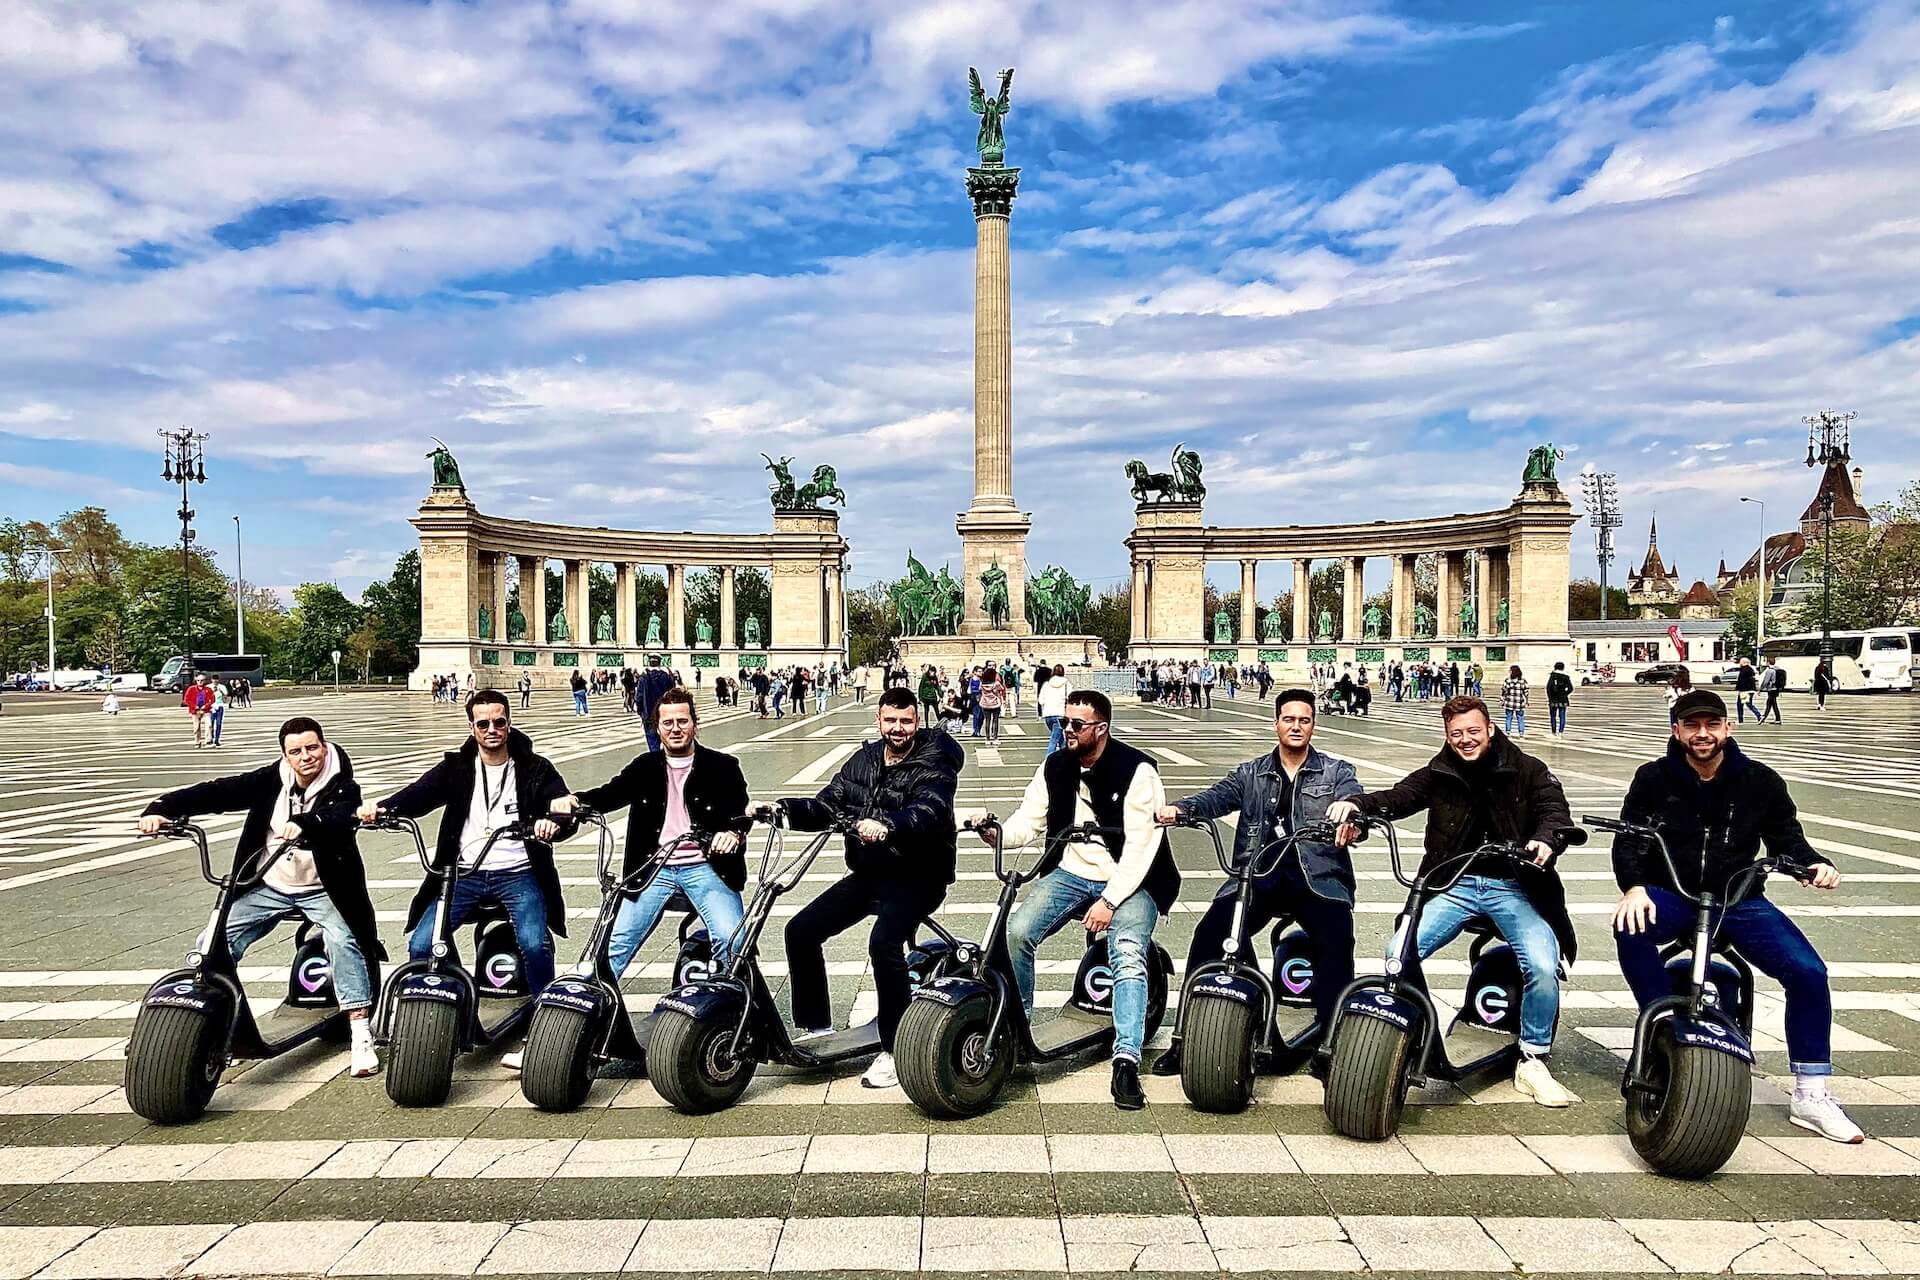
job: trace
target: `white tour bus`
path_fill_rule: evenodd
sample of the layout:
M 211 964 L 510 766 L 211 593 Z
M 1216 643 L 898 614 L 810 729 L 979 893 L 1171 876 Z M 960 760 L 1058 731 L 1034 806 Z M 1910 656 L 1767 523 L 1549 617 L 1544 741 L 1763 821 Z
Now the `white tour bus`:
M 1874 629 L 1832 632 L 1835 690 L 1845 692 L 1913 690 L 1920 671 L 1920 628 L 1878 628 Z M 1810 690 L 1813 672 L 1821 652 L 1822 636 L 1818 633 L 1806 633 L 1768 640 L 1762 647 L 1762 657 L 1777 659 L 1790 689 Z

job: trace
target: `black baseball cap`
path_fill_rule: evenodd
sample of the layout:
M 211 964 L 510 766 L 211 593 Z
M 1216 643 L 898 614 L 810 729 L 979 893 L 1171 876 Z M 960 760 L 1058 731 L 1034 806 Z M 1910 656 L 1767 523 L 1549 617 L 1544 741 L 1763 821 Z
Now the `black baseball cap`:
M 1707 714 L 1723 719 L 1727 718 L 1727 707 L 1722 698 L 1714 691 L 1703 689 L 1694 689 L 1681 694 L 1672 706 L 1670 718 L 1673 723 L 1678 723 L 1692 715 Z

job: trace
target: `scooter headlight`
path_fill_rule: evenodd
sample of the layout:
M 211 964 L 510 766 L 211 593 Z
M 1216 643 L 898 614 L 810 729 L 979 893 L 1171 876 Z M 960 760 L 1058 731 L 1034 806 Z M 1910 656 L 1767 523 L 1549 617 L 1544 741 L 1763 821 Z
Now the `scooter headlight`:
M 576 964 L 572 971 L 575 976 L 586 978 L 591 977 L 595 971 L 592 963 L 588 961 L 583 961 Z
M 186 957 L 186 962 L 189 967 L 196 967 L 202 964 L 205 955 L 198 951 L 190 951 Z
M 1403 962 L 1397 958 L 1391 958 L 1385 961 L 1384 970 L 1388 976 L 1397 977 L 1403 972 Z
M 955 949 L 955 958 L 958 963 L 963 964 L 969 964 L 973 958 L 973 954 L 970 948 L 962 946 Z
M 432 944 L 431 951 L 432 957 L 436 959 L 444 959 L 450 954 L 450 949 L 447 943 L 443 941 L 437 941 Z

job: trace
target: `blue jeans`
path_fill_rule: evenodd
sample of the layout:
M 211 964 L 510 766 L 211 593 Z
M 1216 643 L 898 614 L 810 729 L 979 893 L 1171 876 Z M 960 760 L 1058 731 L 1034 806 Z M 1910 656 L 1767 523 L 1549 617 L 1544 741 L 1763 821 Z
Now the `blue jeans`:
M 496 900 L 504 906 L 511 920 L 521 954 L 529 992 L 539 994 L 554 977 L 554 953 L 547 922 L 545 900 L 534 874 L 527 867 L 510 870 L 483 870 L 462 875 L 455 885 L 447 931 L 449 938 L 485 901 Z M 430 903 L 409 938 L 409 957 L 418 961 L 430 957 L 434 936 L 434 924 L 438 903 Z
M 1557 936 L 1515 883 L 1500 878 L 1467 875 L 1446 892 L 1431 898 L 1425 905 L 1416 945 L 1423 960 L 1453 940 L 1473 917 L 1486 916 L 1516 955 L 1523 981 L 1520 1009 L 1521 1047 L 1529 1053 L 1544 1054 L 1550 1051 L 1559 1008 L 1558 972 L 1560 956 Z
M 1723 911 L 1717 923 L 1718 937 L 1733 944 L 1754 968 L 1780 982 L 1784 989 L 1786 1038 L 1792 1072 L 1807 1075 L 1831 1075 L 1831 996 L 1825 964 L 1803 933 L 1776 905 L 1764 898 L 1749 898 Z M 1678 895 L 1656 885 L 1645 888 L 1655 907 L 1655 920 L 1643 934 L 1615 933 L 1616 951 L 1628 982 L 1641 1006 L 1674 991 L 1658 952 L 1664 944 L 1691 935 L 1697 910 Z
M 588 716 L 588 698 L 585 690 L 578 690 L 573 693 L 574 708 L 577 716 Z
M 1504 715 L 1504 730 L 1508 736 L 1524 736 L 1526 730 L 1525 725 L 1525 710 L 1505 710 Z
M 616 977 L 623 974 L 634 956 L 659 923 L 676 889 L 693 904 L 706 930 L 712 945 L 712 966 L 715 971 L 727 965 L 729 940 L 742 921 L 743 905 L 739 894 L 724 883 L 710 864 L 703 863 L 661 869 L 638 896 L 624 900 L 616 916 L 610 941 L 609 962 Z
M 366 1009 L 371 1003 L 371 982 L 367 962 L 350 928 L 323 888 L 299 895 L 288 895 L 268 885 L 260 883 L 232 902 L 226 924 L 226 939 L 236 964 L 253 944 L 265 936 L 281 921 L 302 917 L 311 922 L 324 934 L 338 1005 L 344 1010 Z
M 1141 889 L 1132 894 L 1114 913 L 1108 935 L 1113 974 L 1114 1058 L 1139 1061 L 1145 1037 L 1148 949 L 1159 912 L 1151 896 Z M 1066 925 L 1077 920 L 1101 897 L 1105 884 L 1055 868 L 1030 887 L 1008 922 L 1007 945 L 1024 1006 L 1031 1016 L 1034 997 L 1036 952 L 1041 942 Z
M 212 745 L 219 746 L 222 731 L 224 714 L 224 707 L 217 706 L 210 712 L 209 719 L 210 738 Z
M 1549 708 L 1550 716 L 1550 730 L 1556 734 L 1565 732 L 1566 727 L 1568 706 L 1564 704 L 1550 704 Z
M 1043 718 L 1049 732 L 1048 754 L 1056 752 L 1062 748 L 1064 741 L 1064 716 L 1048 716 Z

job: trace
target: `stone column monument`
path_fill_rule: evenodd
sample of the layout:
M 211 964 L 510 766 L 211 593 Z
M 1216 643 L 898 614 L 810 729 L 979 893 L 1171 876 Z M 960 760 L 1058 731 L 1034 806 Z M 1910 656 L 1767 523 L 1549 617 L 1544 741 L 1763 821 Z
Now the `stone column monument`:
M 1014 504 L 1012 477 L 1012 447 L 1009 222 L 1021 170 L 1005 166 L 1001 120 L 1009 107 L 1012 70 L 1002 71 L 998 96 L 986 96 L 976 71 L 970 71 L 973 110 L 983 118 L 977 143 L 981 164 L 968 169 L 966 183 L 977 228 L 975 284 L 975 487 L 971 505 L 955 521 L 963 544 L 964 611 L 960 631 L 966 636 L 991 632 L 1017 636 L 1031 633 L 1025 610 L 1025 542 L 1032 520 Z M 998 628 L 984 606 L 981 577 L 995 562 L 1005 571 L 1008 595 L 1007 617 Z

